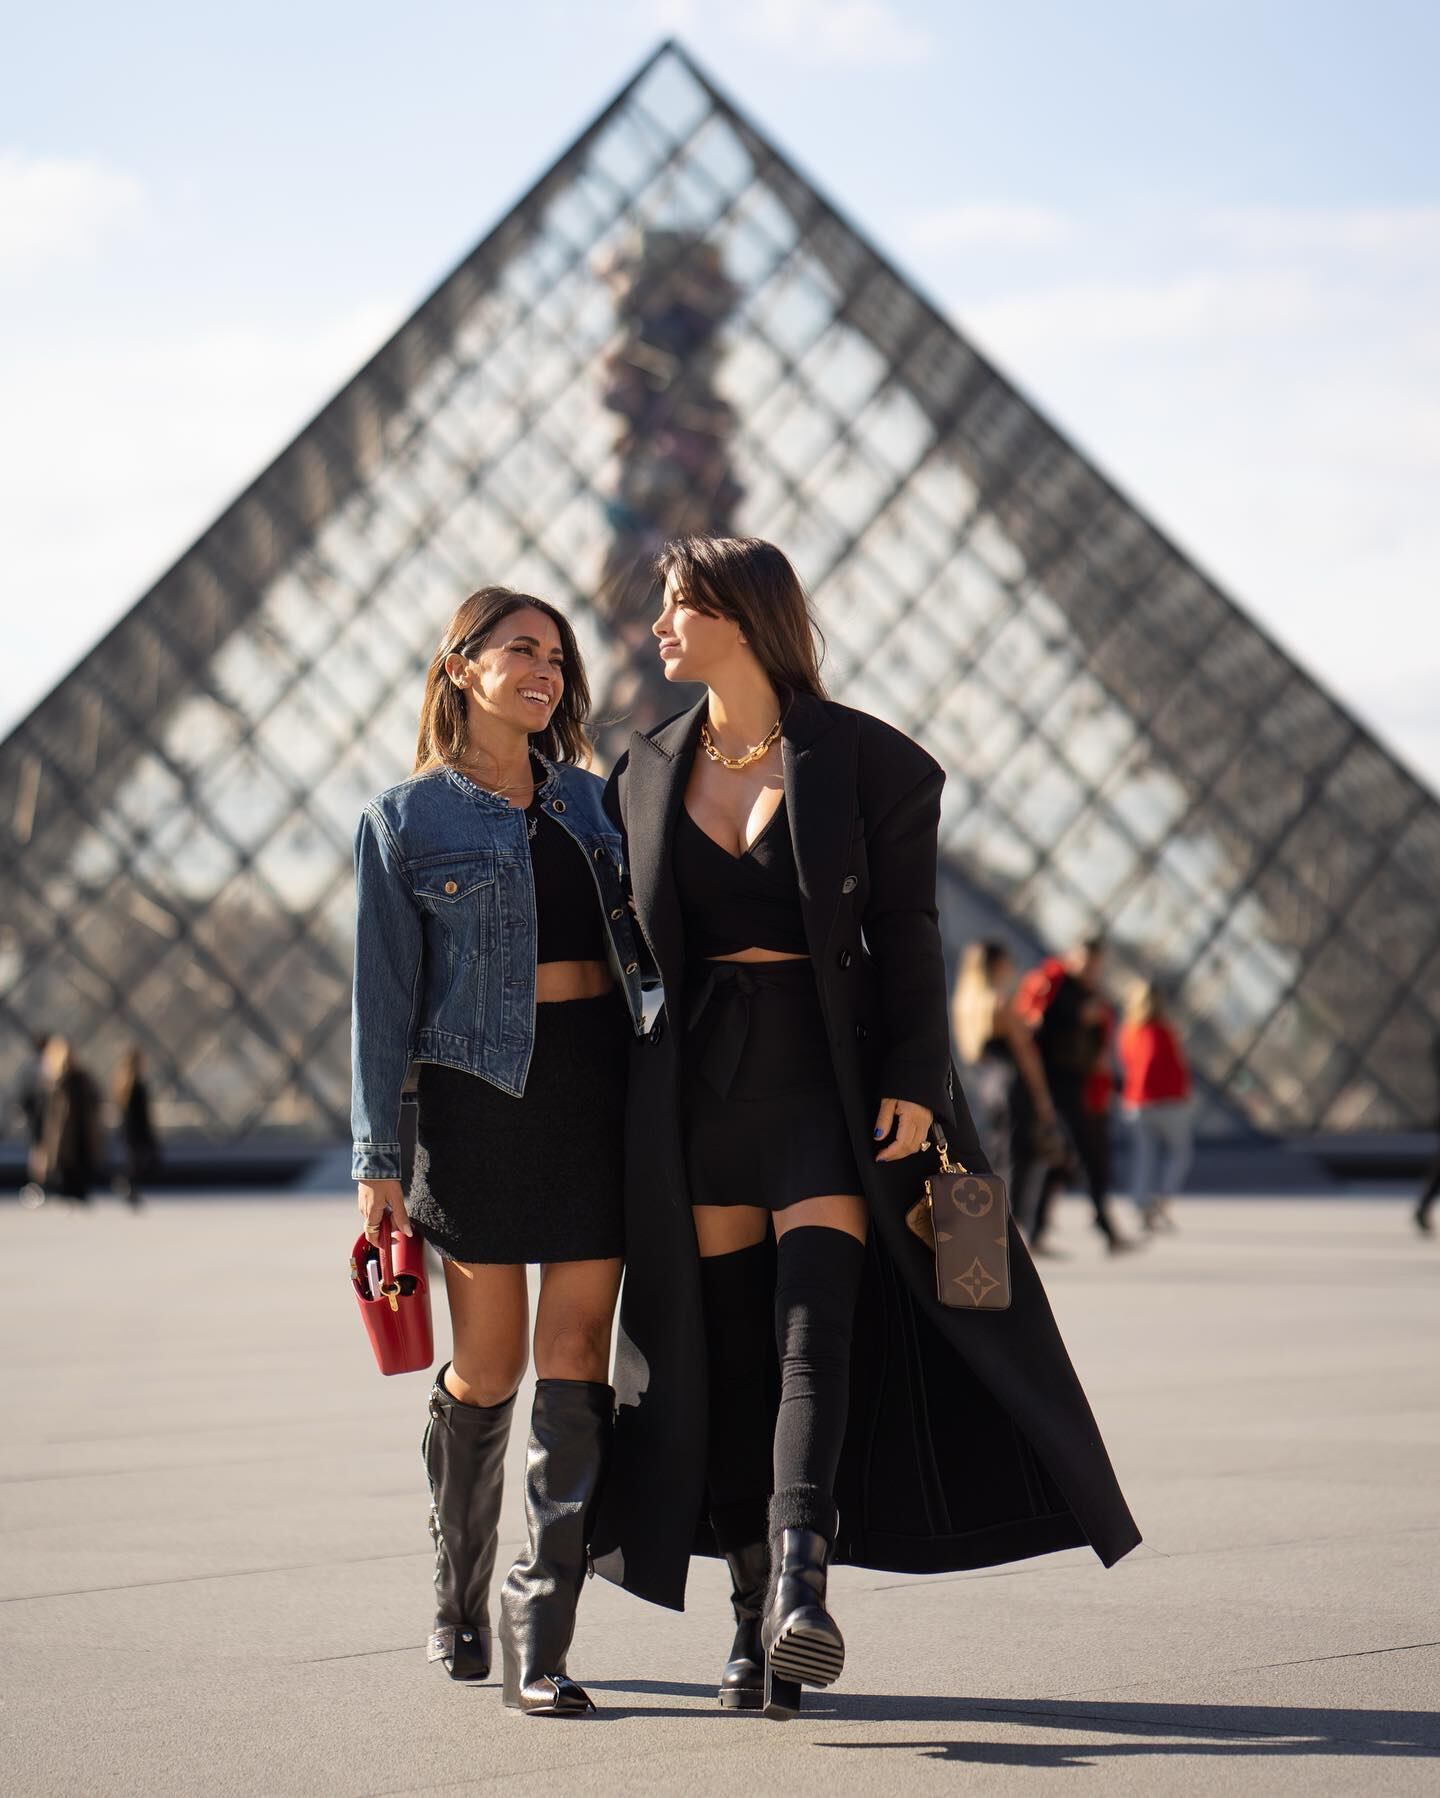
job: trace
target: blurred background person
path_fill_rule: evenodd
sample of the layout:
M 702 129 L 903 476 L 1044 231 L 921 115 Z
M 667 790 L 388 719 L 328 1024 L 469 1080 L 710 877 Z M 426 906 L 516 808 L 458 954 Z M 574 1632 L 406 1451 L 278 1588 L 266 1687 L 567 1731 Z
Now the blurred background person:
M 36 1209 L 44 1203 L 43 1155 L 42 1144 L 49 1079 L 45 1067 L 45 1052 L 49 1037 L 42 1032 L 32 1038 L 32 1056 L 21 1079 L 18 1100 L 26 1134 L 27 1180 L 20 1193 L 20 1202 L 26 1209 Z
M 1426 1234 L 1434 1233 L 1431 1214 L 1436 1201 L 1440 1196 L 1440 1148 L 1437 1152 L 1428 1170 L 1425 1184 L 1418 1202 L 1414 1218 L 1417 1227 Z M 1437 1033 L 1432 1043 L 1432 1054 L 1437 1080 L 1440 1084 L 1440 1033 Z M 1437 1129 L 1440 1129 L 1440 1118 L 1437 1118 Z
M 136 1209 L 142 1204 L 143 1184 L 148 1180 L 158 1159 L 158 1145 L 153 1126 L 142 1049 L 133 1043 L 124 1053 L 117 1069 L 112 1090 L 123 1154 L 123 1168 L 116 1181 L 117 1191 Z
M 1115 1016 L 1101 989 L 1106 944 L 1101 937 L 1089 937 L 1078 944 L 1063 958 L 1049 958 L 1023 978 L 1015 1001 L 1021 1018 L 1031 1026 L 1055 1109 L 1068 1141 L 1070 1154 L 1048 1169 L 1035 1185 L 1035 1196 L 1028 1212 L 1016 1212 L 1034 1253 L 1048 1254 L 1049 1214 L 1056 1194 L 1072 1179 L 1083 1178 L 1095 1212 L 1095 1222 L 1112 1254 L 1136 1247 L 1115 1228 L 1108 1206 L 1110 1172 L 1109 1105 L 1113 1082 L 1108 1068 Z
M 1131 1193 L 1145 1229 L 1174 1226 L 1169 1203 L 1182 1187 L 1193 1157 L 1193 1095 L 1189 1069 L 1161 987 L 1152 982 L 1137 982 L 1130 995 L 1119 1040 L 1119 1056 L 1123 1072 L 1122 1109 L 1132 1134 Z
M 76 1060 L 68 1040 L 52 1036 L 43 1052 L 47 1085 L 40 1153 L 42 1170 L 41 1181 L 48 1194 L 65 1197 L 79 1203 L 87 1203 L 104 1160 L 100 1097 L 94 1080 Z
M 1023 1195 L 1018 1188 L 1035 1176 L 1038 1148 L 1053 1148 L 1059 1135 L 1056 1113 L 1031 1031 L 1020 1017 L 1012 1000 L 1018 971 L 1006 946 L 992 940 L 966 944 L 952 998 L 951 1024 L 959 1059 L 967 1065 L 966 1091 L 974 1096 L 977 1123 L 993 1168 L 1009 1184 L 1012 1210 L 1019 1214 Z

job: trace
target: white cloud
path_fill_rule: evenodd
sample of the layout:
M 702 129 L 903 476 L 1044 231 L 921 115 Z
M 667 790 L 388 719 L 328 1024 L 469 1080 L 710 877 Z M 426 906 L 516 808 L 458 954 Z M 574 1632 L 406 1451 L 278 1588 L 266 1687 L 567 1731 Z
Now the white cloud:
M 0 152 L 0 272 L 26 273 L 50 264 L 93 259 L 110 240 L 136 227 L 144 211 L 144 196 L 139 182 L 129 175 L 86 160 L 30 157 L 15 151 Z
M 916 215 L 903 230 L 904 241 L 920 251 L 943 251 L 981 246 L 1021 249 L 1051 247 L 1066 241 L 1072 233 L 1072 222 L 1055 210 L 1045 207 L 979 203 L 954 206 Z
M 969 308 L 963 321 L 985 345 L 1006 356 L 1020 356 L 1031 349 L 1148 343 L 1219 342 L 1241 337 L 1282 336 L 1331 314 L 1334 305 L 1301 270 L 1278 269 L 1254 271 L 1200 271 L 1157 282 L 1098 280 L 1064 282 Z
M 1440 255 L 1440 206 L 1405 206 L 1342 209 L 1253 209 L 1217 212 L 1200 219 L 1199 229 L 1202 235 L 1241 252 L 1267 254 L 1319 254 Z

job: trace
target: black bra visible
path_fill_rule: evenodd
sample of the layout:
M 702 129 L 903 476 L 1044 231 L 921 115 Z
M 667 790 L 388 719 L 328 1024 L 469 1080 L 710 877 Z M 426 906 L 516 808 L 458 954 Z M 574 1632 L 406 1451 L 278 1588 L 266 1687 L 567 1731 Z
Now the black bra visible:
M 688 956 L 702 958 L 730 954 L 751 947 L 793 954 L 808 954 L 801 913 L 798 878 L 783 799 L 760 835 L 741 855 L 732 855 L 707 834 L 683 805 L 675 836 L 673 863 Z

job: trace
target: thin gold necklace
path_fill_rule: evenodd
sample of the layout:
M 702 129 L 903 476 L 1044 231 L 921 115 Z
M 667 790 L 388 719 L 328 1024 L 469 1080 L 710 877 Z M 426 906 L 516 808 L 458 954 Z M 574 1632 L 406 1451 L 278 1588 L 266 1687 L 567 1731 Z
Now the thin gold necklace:
M 450 764 L 480 790 L 497 797 L 523 791 L 526 785 L 539 784 L 532 770 L 529 780 L 492 787 L 487 784 L 461 762 L 457 760 Z
M 778 717 L 775 723 L 760 743 L 752 747 L 743 755 L 737 758 L 728 757 L 716 745 L 711 735 L 708 722 L 702 722 L 700 733 L 701 745 L 708 758 L 732 771 L 742 770 L 760 759 L 769 751 L 780 735 L 781 721 Z

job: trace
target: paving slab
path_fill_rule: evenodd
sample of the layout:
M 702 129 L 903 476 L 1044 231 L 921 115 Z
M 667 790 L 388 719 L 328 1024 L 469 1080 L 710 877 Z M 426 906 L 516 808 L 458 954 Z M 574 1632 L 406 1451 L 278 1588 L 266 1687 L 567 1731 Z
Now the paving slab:
M 1419 1239 L 1397 1197 L 1198 1200 L 1181 1208 L 1179 1230 L 1131 1256 L 1107 1258 L 1076 1203 L 1061 1208 L 1061 1250 L 1042 1272 L 1147 1541 L 1108 1574 L 1082 1550 L 967 1574 L 921 1578 L 839 1568 L 831 1585 L 850 1651 L 843 1680 L 787 1725 L 718 1711 L 713 1684 L 729 1640 L 723 1569 L 697 1561 L 686 1614 L 663 1613 L 595 1580 L 587 1586 L 571 1666 L 603 1707 L 596 1718 L 560 1724 L 505 1713 L 495 1684 L 459 1688 L 423 1660 L 431 1563 L 419 1447 L 427 1378 L 377 1376 L 345 1280 L 353 1198 L 310 1196 L 160 1198 L 138 1215 L 104 1202 L 87 1211 L 0 1209 L 6 1295 L 0 1319 L 0 1791 L 26 1793 L 335 1795 L 519 1793 L 849 1794 L 1106 1789 L 1107 1793 L 1403 1794 L 1440 1791 L 1440 1242 Z M 522 1537 L 517 1430 L 502 1523 L 501 1566 Z

